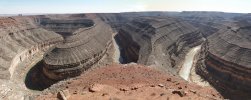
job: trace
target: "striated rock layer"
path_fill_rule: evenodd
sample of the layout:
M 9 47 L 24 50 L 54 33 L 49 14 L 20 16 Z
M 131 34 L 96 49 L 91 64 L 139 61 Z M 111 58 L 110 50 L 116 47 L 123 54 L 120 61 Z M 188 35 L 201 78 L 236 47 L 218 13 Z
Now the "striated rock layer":
M 65 39 L 64 39 L 63 43 L 60 44 L 56 46 L 56 48 L 52 50 L 53 51 L 47 53 L 43 60 L 44 65 L 43 71 L 48 78 L 55 80 L 60 80 L 66 78 L 73 77 L 81 74 L 81 72 L 86 70 L 99 61 L 104 55 L 106 53 L 112 42 L 112 30 L 109 25 L 105 23 L 100 19 L 94 15 L 86 15 L 88 16 L 84 19 L 87 20 L 82 22 L 79 26 L 78 23 L 71 23 L 74 22 L 79 22 L 80 18 L 76 18 L 71 20 L 61 22 L 56 22 L 60 19 L 55 20 L 53 19 L 48 19 L 51 20 L 49 23 L 44 23 L 46 28 L 52 21 L 53 23 L 54 21 L 53 25 L 49 25 L 50 26 L 54 26 L 52 27 L 48 28 L 61 33 L 70 33 L 67 35 L 63 34 Z M 69 27 L 73 29 L 70 31 L 66 29 L 64 31 L 65 27 Z M 93 22 L 92 26 L 89 26 L 91 21 L 92 22 Z M 60 27 L 55 28 L 54 24 Z M 71 17 L 67 18 L 71 19 Z M 81 26 L 82 24 L 82 27 L 78 27 Z M 79 29 L 74 29 L 77 28 Z
M 48 30 L 53 31 L 60 34 L 65 37 L 66 36 L 68 36 L 74 34 L 75 31 L 81 28 L 89 27 L 93 26 L 94 22 L 91 20 L 87 18 L 83 15 L 82 19 L 81 17 L 68 16 L 70 17 L 68 19 L 64 19 L 59 17 L 60 18 L 54 18 L 50 16 L 39 16 L 42 18 L 39 18 L 39 22 L 42 27 Z
M 58 43 L 63 39 L 62 37 L 54 32 L 45 30 L 45 29 L 38 27 L 37 19 L 34 17 L 3 17 L 1 18 L 0 19 L 0 78 L 3 79 L 10 79 L 15 71 L 15 70 L 19 63 L 39 52 L 44 52 Z
M 117 40 L 118 40 L 121 47 L 123 48 L 121 52 L 125 62 L 124 63 L 132 62 L 136 62 L 141 64 L 150 65 L 155 65 L 161 70 L 165 71 L 169 71 L 175 74 L 179 69 L 184 59 L 185 54 L 190 48 L 200 44 L 203 40 L 202 33 L 191 25 L 181 20 L 173 18 L 167 17 L 134 17 L 136 18 L 131 18 L 131 20 L 120 27 L 118 30 Z
M 196 68 L 197 73 L 201 75 L 206 79 L 227 98 L 236 99 L 246 99 L 251 98 L 251 76 L 250 78 L 251 70 L 251 41 L 250 36 L 251 28 L 251 24 L 246 22 L 237 21 L 237 22 L 230 24 L 224 28 L 223 28 L 208 38 L 207 42 L 203 44 L 199 62 L 197 64 L 197 70 Z

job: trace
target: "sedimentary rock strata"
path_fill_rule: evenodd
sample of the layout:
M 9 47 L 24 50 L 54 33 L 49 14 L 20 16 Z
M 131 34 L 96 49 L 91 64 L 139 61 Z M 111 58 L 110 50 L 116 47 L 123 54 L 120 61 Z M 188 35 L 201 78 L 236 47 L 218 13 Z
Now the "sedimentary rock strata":
M 208 38 L 207 42 L 202 45 L 203 49 L 202 50 L 200 62 L 197 65 L 197 72 L 210 82 L 212 84 L 228 98 L 237 99 L 245 99 L 250 98 L 251 87 L 250 83 L 251 78 L 250 76 L 251 68 L 250 70 L 251 64 L 251 48 L 250 50 L 251 45 L 250 32 L 251 32 L 250 28 L 251 24 L 246 22 L 247 23 L 245 23 L 238 21 L 236 22 L 228 25 L 227 27 L 223 28 L 219 31 Z
M 84 18 L 80 19 L 56 19 L 44 18 L 40 18 L 39 21 L 40 21 L 40 25 L 44 28 L 48 30 L 53 31 L 62 35 L 63 36 L 67 36 L 71 35 L 77 30 L 81 28 L 88 27 L 94 26 L 92 25 L 94 24 L 92 20 Z
M 125 24 L 119 29 L 117 39 L 122 47 L 122 56 L 124 56 L 125 62 L 136 62 L 142 64 L 151 65 L 155 65 L 159 67 L 159 69 L 166 70 L 166 71 L 171 70 L 171 72 L 176 73 L 180 66 L 184 58 L 185 54 L 189 48 L 198 45 L 203 41 L 201 33 L 195 28 L 191 25 L 183 21 L 174 18 L 164 17 L 142 17 L 140 18 L 133 18 L 132 20 Z
M 0 18 L 0 78 L 9 79 L 10 79 L 15 71 L 16 67 L 18 67 L 18 64 L 38 52 L 42 52 L 47 50 L 59 42 L 62 41 L 62 37 L 59 35 L 51 31 L 48 31 L 42 28 L 38 27 L 37 28 L 36 18 L 34 17 L 2 17 L 4 18 Z
M 107 50 L 110 46 L 112 42 L 112 30 L 109 25 L 108 25 L 98 18 L 95 18 L 91 19 L 85 19 L 89 21 L 84 21 L 80 24 L 86 23 L 88 24 L 87 26 L 85 25 L 81 27 L 78 26 L 80 25 L 75 25 L 75 23 L 71 23 L 76 21 L 79 22 L 79 20 L 77 19 L 69 21 L 64 21 L 63 27 L 65 24 L 71 26 L 65 26 L 68 27 L 73 28 L 72 31 L 64 30 L 66 28 L 62 27 L 53 28 L 48 28 L 58 32 L 59 32 L 60 29 L 60 33 L 69 33 L 69 35 L 64 35 L 64 40 L 62 44 L 57 45 L 55 49 L 54 49 L 50 52 L 44 57 L 43 62 L 45 66 L 43 69 L 43 71 L 48 78 L 55 80 L 60 80 L 66 78 L 72 77 L 78 75 L 83 71 L 89 69 L 92 65 L 96 63 L 103 57 Z M 58 24 L 60 27 L 62 22 L 58 23 L 57 23 L 51 18 L 52 22 L 55 22 L 54 24 Z M 88 26 L 90 24 L 88 23 L 93 22 L 92 26 Z M 44 23 L 47 27 L 48 23 Z M 74 29 L 77 28 L 79 29 Z

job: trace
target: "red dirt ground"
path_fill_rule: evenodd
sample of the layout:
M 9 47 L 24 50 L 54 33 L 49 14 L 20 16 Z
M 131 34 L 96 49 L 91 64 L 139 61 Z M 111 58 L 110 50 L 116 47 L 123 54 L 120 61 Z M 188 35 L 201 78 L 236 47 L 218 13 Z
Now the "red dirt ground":
M 88 71 L 72 80 L 67 81 L 66 84 L 63 84 L 61 90 L 70 92 L 65 94 L 69 100 L 206 100 L 210 99 L 214 100 L 223 99 L 217 91 L 211 88 L 207 87 L 201 87 L 197 85 L 189 83 L 175 76 L 163 73 L 155 70 L 156 69 L 151 68 L 141 65 L 132 64 L 122 65 L 115 64 L 95 69 Z M 58 100 L 59 96 L 56 94 L 50 93 L 50 94 L 38 96 L 36 100 Z

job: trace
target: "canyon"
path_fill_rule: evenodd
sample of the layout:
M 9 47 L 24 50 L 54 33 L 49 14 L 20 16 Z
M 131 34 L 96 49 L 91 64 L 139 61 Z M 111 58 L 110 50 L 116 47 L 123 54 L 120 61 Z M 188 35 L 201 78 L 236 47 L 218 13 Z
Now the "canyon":
M 179 75 L 184 79 L 188 81 L 191 80 L 189 78 L 191 71 L 192 66 L 193 68 L 194 58 L 195 56 L 198 51 L 199 49 L 200 51 L 201 45 L 200 45 L 198 46 L 197 46 L 191 49 L 187 54 L 185 58 L 184 63 L 182 66 L 182 67 L 179 72 Z
M 109 99 L 116 97 L 118 100 L 135 98 L 140 99 L 189 99 L 196 99 L 200 100 L 211 99 L 216 99 L 247 100 L 251 99 L 250 71 L 251 51 L 251 15 L 247 14 L 216 12 L 185 12 L 143 12 L 109 13 L 65 14 L 34 15 L 24 16 L 0 17 L 0 99 L 7 100 L 28 100 L 39 99 L 37 100 L 50 99 L 55 100 L 66 97 L 70 100 L 83 99 Z M 153 90 L 157 93 L 154 95 L 148 92 Z M 61 95 L 66 91 L 68 91 L 65 95 Z M 156 96 L 156 94 L 161 94 L 161 96 Z M 205 83 L 208 85 L 200 85 Z

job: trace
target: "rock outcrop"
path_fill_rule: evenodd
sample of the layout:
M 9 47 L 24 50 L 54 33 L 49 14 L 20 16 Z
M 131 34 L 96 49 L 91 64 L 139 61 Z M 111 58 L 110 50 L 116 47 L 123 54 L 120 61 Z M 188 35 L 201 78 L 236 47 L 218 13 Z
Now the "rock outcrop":
M 155 65 L 159 67 L 158 69 L 165 71 L 169 71 L 175 74 L 179 69 L 186 53 L 190 48 L 200 44 L 203 40 L 202 33 L 191 25 L 181 20 L 173 18 L 167 17 L 141 17 L 139 18 L 134 18 L 119 28 L 118 33 L 116 37 L 119 43 L 122 48 L 122 52 L 121 53 L 124 59 L 125 63 L 132 62 L 136 62 L 141 64 L 150 65 Z
M 56 44 L 62 41 L 63 39 L 61 36 L 51 31 L 48 31 L 44 29 L 37 26 L 37 21 L 35 17 L 4 17 L 0 18 L 0 78 L 3 79 L 10 79 L 15 71 L 16 67 L 18 67 L 18 64 L 28 58 L 39 52 L 45 52 Z
M 251 87 L 250 83 L 251 83 L 250 79 L 251 65 L 251 38 L 250 40 L 251 24 L 247 21 L 243 22 L 241 21 L 237 21 L 233 23 L 221 28 L 218 32 L 210 36 L 207 41 L 203 44 L 199 62 L 197 64 L 196 70 L 198 74 L 202 75 L 206 79 L 227 98 L 236 99 L 250 99 Z
M 79 19 L 68 20 L 61 22 L 63 21 L 58 21 L 59 19 L 55 20 L 51 19 L 48 20 L 52 20 L 48 23 L 42 21 L 42 25 L 46 25 L 45 26 L 43 26 L 60 33 L 64 35 L 64 39 L 63 43 L 60 44 L 55 47 L 52 51 L 47 53 L 43 60 L 44 66 L 43 71 L 48 78 L 55 80 L 59 80 L 80 75 L 82 71 L 84 71 L 88 69 L 93 65 L 97 63 L 104 55 L 105 54 L 112 43 L 112 30 L 109 25 L 108 25 L 102 21 L 102 20 L 97 17 L 92 18 L 89 15 L 89 19 L 85 19 L 82 23 Z M 74 23 L 75 21 L 80 23 L 80 25 Z M 92 26 L 89 26 L 91 22 L 93 22 Z M 64 26 L 67 27 L 66 29 L 60 26 Z M 49 23 L 54 22 L 53 25 Z M 65 33 L 69 33 L 67 35 L 63 34 Z M 54 26 L 52 28 L 49 26 Z
M 126 100 L 130 99 L 141 100 L 175 100 L 179 99 L 184 100 L 190 99 L 195 100 L 207 100 L 214 99 L 218 100 L 222 99 L 218 92 L 211 88 L 207 87 L 201 87 L 194 84 L 189 83 L 181 79 L 166 73 L 163 73 L 152 68 L 146 66 L 134 64 L 119 65 L 113 64 L 115 65 L 110 65 L 88 71 L 82 75 L 77 77 L 72 80 L 69 80 L 65 82 L 60 82 L 58 86 L 56 84 L 52 86 L 54 92 L 50 92 L 36 97 L 37 100 L 52 99 L 57 99 L 61 97 L 56 94 L 68 94 L 68 100 L 74 100 L 78 99 L 83 100 L 96 100 L 94 99 L 103 100 L 114 100 L 112 99 L 121 100 Z M 70 91 L 64 93 L 61 91 Z

